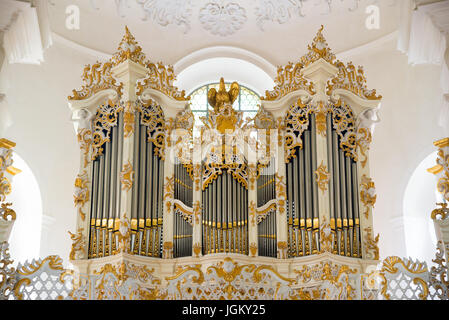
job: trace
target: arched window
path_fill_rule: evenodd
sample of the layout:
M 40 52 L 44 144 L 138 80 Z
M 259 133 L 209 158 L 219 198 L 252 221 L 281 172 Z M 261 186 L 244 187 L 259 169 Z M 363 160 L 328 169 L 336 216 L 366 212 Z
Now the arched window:
M 219 82 L 204 85 L 192 91 L 191 95 L 191 109 L 194 114 L 195 118 L 195 126 L 198 126 L 202 124 L 200 117 L 207 116 L 210 108 L 207 101 L 207 93 L 209 89 L 214 88 L 218 90 L 219 86 Z M 244 112 L 243 117 L 245 120 L 248 117 L 254 117 L 258 111 L 258 107 L 260 104 L 260 98 L 258 94 L 252 90 L 244 86 L 240 86 L 240 91 L 238 99 L 234 102 L 233 106 L 235 110 Z M 226 90 L 229 90 L 230 86 L 232 82 L 226 82 L 225 84 Z

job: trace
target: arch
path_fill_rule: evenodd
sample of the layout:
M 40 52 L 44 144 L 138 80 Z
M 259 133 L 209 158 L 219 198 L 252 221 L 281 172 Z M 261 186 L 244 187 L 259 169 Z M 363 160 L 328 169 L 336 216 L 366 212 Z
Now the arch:
M 190 92 L 196 88 L 209 83 L 216 82 L 220 77 L 224 77 L 225 81 L 236 81 L 240 84 L 256 92 L 260 96 L 267 90 L 271 90 L 274 86 L 273 76 L 268 72 L 252 62 L 249 59 L 237 58 L 225 55 L 217 57 L 209 58 L 198 61 L 192 59 L 192 64 L 185 66 L 183 61 L 183 70 L 179 72 L 179 67 L 174 69 L 178 72 L 177 79 L 174 84 L 179 88 L 183 88 L 186 92 Z
M 430 263 L 434 256 L 436 245 L 436 237 L 433 223 L 430 217 L 431 211 L 435 208 L 435 204 L 438 200 L 438 193 L 436 189 L 436 181 L 434 175 L 430 174 L 426 169 L 431 167 L 436 163 L 437 153 L 436 151 L 425 157 L 415 169 L 409 179 L 404 193 L 403 204 L 403 212 L 404 230 L 407 255 Z
M 8 197 L 7 201 L 13 203 L 12 208 L 16 211 L 17 217 L 12 230 L 10 238 L 10 253 L 13 260 L 17 263 L 18 261 L 22 262 L 28 259 L 39 258 L 41 241 L 42 225 L 42 218 L 43 214 L 41 192 L 36 178 L 29 166 L 22 157 L 13 151 L 14 166 L 23 171 L 14 177 L 12 191 Z

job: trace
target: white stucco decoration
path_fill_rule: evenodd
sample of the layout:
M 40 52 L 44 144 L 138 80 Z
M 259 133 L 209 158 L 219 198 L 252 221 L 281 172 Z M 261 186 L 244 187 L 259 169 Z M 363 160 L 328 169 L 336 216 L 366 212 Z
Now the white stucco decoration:
M 184 28 L 184 33 L 186 33 L 190 30 L 191 7 L 191 0 L 137 0 L 137 3 L 141 5 L 144 11 L 146 16 L 144 20 L 150 19 L 161 26 L 166 26 L 171 24 L 175 24 Z
M 246 14 L 246 10 L 238 4 L 234 2 L 222 1 L 211 1 L 201 8 L 199 14 L 199 19 L 204 28 L 209 31 L 214 35 L 224 36 L 228 36 L 233 34 L 240 29 L 247 20 Z

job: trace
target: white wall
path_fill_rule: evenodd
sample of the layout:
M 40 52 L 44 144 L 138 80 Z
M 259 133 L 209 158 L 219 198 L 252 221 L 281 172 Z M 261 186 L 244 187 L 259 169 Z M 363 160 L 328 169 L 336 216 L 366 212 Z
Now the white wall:
M 412 66 L 408 65 L 406 56 L 395 50 L 396 41 L 391 41 L 370 52 L 351 57 L 354 64 L 364 66 L 369 88 L 375 88 L 383 97 L 380 113 L 381 121 L 376 127 L 370 152 L 370 163 L 371 173 L 376 186 L 378 196 L 374 211 L 374 231 L 380 234 L 380 252 L 381 258 L 392 255 L 407 256 L 403 216 L 404 212 L 403 201 L 406 188 L 412 174 L 424 158 L 435 150 L 433 142 L 444 137 L 443 129 L 437 125 L 440 112 L 440 98 L 442 93 L 440 87 L 440 66 L 432 66 L 428 65 Z M 421 213 L 430 220 L 430 211 Z
M 4 64 L 0 74 L 0 92 L 5 93 L 12 124 L 4 133 L 5 137 L 17 143 L 16 150 L 29 165 L 35 176 L 41 192 L 44 221 L 54 221 L 51 234 L 44 232 L 41 237 L 48 240 L 41 244 L 40 253 L 42 257 L 51 254 L 59 254 L 66 262 L 72 244 L 67 231 L 75 232 L 75 212 L 73 202 L 73 186 L 79 163 L 79 150 L 73 126 L 70 120 L 70 113 L 67 103 L 67 98 L 73 88 L 79 88 L 81 84 L 81 74 L 85 64 L 95 62 L 93 58 L 79 54 L 56 44 L 45 52 L 45 62 L 39 66 L 18 64 Z M 18 217 L 22 212 L 17 212 Z M 28 201 L 25 197 L 22 201 Z

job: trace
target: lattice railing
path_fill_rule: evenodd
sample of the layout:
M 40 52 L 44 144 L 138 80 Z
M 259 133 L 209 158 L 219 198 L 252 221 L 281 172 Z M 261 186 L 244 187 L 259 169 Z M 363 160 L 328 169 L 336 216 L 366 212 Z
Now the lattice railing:
M 137 265 L 127 262 L 105 265 L 91 275 L 74 275 L 73 271 L 64 269 L 61 258 L 53 256 L 20 264 L 15 268 L 11 267 L 12 261 L 9 256 L 7 241 L 0 244 L 0 281 L 0 299 L 49 300 L 65 299 L 88 300 L 130 300 L 153 299 L 173 300 L 178 299 L 201 299 L 216 300 L 220 299 L 283 300 L 289 299 L 304 300 L 447 300 L 449 289 L 448 271 L 443 243 L 439 241 L 433 267 L 429 269 L 426 263 L 397 257 L 388 257 L 379 264 L 377 269 L 369 273 L 362 274 L 344 265 L 338 264 L 330 260 L 305 266 L 301 269 L 295 270 L 296 278 L 284 278 L 273 266 L 253 264 L 241 265 L 230 258 L 202 270 L 200 265 L 188 265 L 179 267 L 173 276 L 165 279 L 167 283 L 162 286 L 161 280 L 154 275 L 154 270 L 144 265 Z

